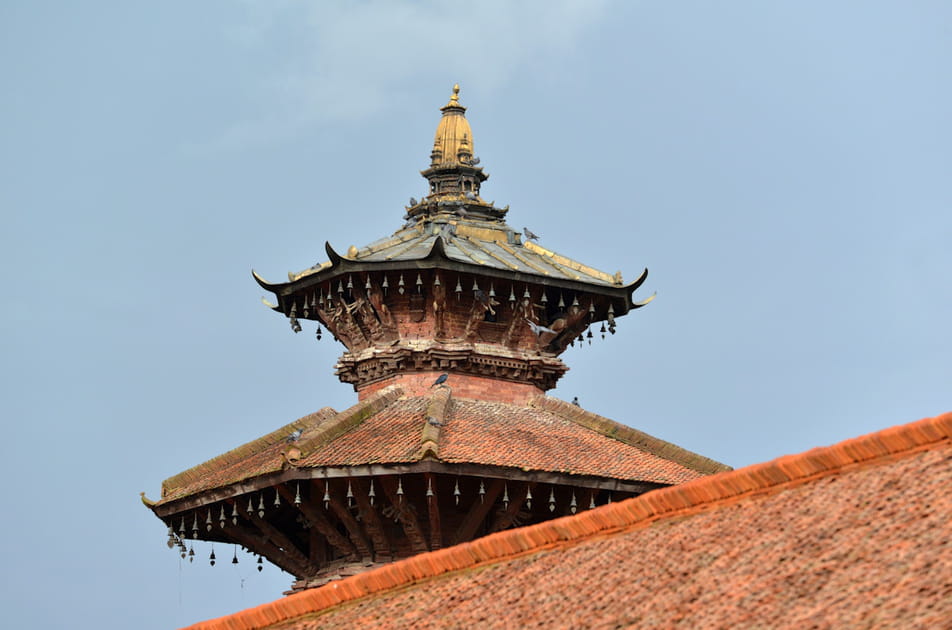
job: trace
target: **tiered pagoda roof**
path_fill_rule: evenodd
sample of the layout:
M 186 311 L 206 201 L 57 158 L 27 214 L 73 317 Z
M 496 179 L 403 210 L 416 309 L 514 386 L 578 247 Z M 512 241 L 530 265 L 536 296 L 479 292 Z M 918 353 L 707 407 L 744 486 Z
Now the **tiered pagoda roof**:
M 453 399 L 450 388 L 439 388 L 428 396 L 409 396 L 398 386 L 391 386 L 339 413 L 328 407 L 297 420 L 273 432 L 166 480 L 157 509 L 211 490 L 218 490 L 256 480 L 255 489 L 283 479 L 308 478 L 307 469 L 317 469 L 325 477 L 331 468 L 352 474 L 362 467 L 368 475 L 377 467 L 403 463 L 402 472 L 452 470 L 454 465 L 473 464 L 498 468 L 515 479 L 550 478 L 554 475 L 586 477 L 593 489 L 639 491 L 685 482 L 725 469 L 724 465 L 554 398 L 541 396 L 523 405 L 468 399 Z M 286 437 L 299 429 L 303 433 L 295 443 L 288 443 Z M 423 462 L 447 465 L 412 467 Z
M 318 341 L 327 332 L 346 347 L 336 366 L 336 376 L 356 389 L 359 402 L 342 412 L 327 408 L 276 429 L 267 435 L 164 481 L 161 499 L 149 506 L 169 526 L 169 544 L 184 553 L 194 540 L 234 542 L 262 556 L 298 578 L 295 589 L 311 587 L 380 564 L 471 540 L 486 534 L 580 512 L 666 486 L 686 482 L 730 468 L 545 394 L 568 368 L 558 356 L 570 346 L 615 332 L 616 319 L 649 302 L 632 300 L 648 270 L 631 283 L 548 250 L 504 222 L 509 207 L 499 208 L 478 196 L 486 176 L 473 153 L 472 133 L 456 87 L 438 126 L 429 168 L 421 172 L 429 183 L 429 194 L 405 207 L 404 226 L 388 237 L 341 255 L 326 244 L 329 261 L 289 275 L 289 282 L 273 284 L 255 275 L 259 284 L 276 296 L 270 307 L 287 317 L 293 332 L 303 331 L 302 321 L 313 320 Z

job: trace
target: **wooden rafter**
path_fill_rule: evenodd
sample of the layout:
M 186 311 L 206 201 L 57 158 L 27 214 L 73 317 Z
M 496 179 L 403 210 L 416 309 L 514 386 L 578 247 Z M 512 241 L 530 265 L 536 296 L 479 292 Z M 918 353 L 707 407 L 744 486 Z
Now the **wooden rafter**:
M 517 488 L 514 483 L 509 485 L 510 491 L 510 502 L 507 508 L 495 518 L 490 528 L 491 533 L 503 530 L 511 527 L 514 519 L 525 503 L 529 490 L 534 489 L 537 484 L 531 482 L 527 484 L 521 484 Z
M 308 547 L 310 564 L 317 567 L 321 567 L 325 565 L 327 561 L 326 544 L 325 546 L 326 538 L 313 524 L 308 532 L 309 545 Z
M 392 558 L 392 547 L 383 525 L 376 510 L 376 506 L 371 505 L 368 495 L 369 485 L 360 480 L 354 479 L 353 484 L 355 496 L 362 519 L 374 550 L 374 561 L 379 562 L 389 562 Z
M 381 485 L 397 516 L 397 519 L 411 543 L 411 547 L 415 554 L 428 551 L 428 547 L 414 509 L 406 497 L 397 494 L 398 482 L 397 477 L 380 477 Z
M 361 526 L 354 517 L 347 506 L 341 500 L 329 492 L 329 504 L 330 508 L 347 530 L 351 541 L 362 559 L 371 559 L 372 555 L 371 546 L 367 539 Z M 315 480 L 315 486 L 320 488 L 322 497 L 325 490 L 326 481 Z
M 255 553 L 265 557 L 271 562 L 283 570 L 299 578 L 308 574 L 307 567 L 298 562 L 289 555 L 284 553 L 277 545 L 267 539 L 264 534 L 256 530 L 252 524 L 244 520 L 239 522 L 248 524 L 233 525 L 230 521 L 225 525 L 224 530 L 230 539 Z
M 468 541 L 472 539 L 481 523 L 483 522 L 496 500 L 503 491 L 505 481 L 501 479 L 497 479 L 491 482 L 482 501 L 477 497 L 463 521 L 458 528 L 454 538 L 454 544 Z
M 356 549 L 347 537 L 339 533 L 313 501 L 302 501 L 300 505 L 295 506 L 311 524 L 312 530 L 316 530 L 325 537 L 330 544 L 346 557 L 354 558 L 358 555 Z M 294 498 L 286 487 L 281 484 L 278 488 L 282 498 L 290 504 L 294 505 Z M 309 555 L 314 556 L 314 552 L 312 548 Z
M 442 548 L 442 534 L 438 498 L 436 474 L 431 473 L 425 473 L 424 478 L 427 487 L 433 491 L 433 497 L 426 497 L 427 501 L 430 531 L 430 550 L 436 550 Z
M 276 527 L 264 519 L 258 516 L 257 511 L 251 511 L 250 513 L 246 511 L 242 516 L 242 519 L 250 522 L 255 527 L 271 542 L 282 550 L 291 560 L 305 569 L 305 575 L 312 573 L 317 569 L 315 567 L 311 567 L 305 552 L 301 549 L 295 543 Z

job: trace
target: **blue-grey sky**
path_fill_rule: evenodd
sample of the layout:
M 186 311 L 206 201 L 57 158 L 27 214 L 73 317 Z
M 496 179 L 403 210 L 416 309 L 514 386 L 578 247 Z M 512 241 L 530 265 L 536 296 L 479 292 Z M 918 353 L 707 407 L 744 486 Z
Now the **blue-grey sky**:
M 6 436 L 2 442 L 4 567 L 0 600 L 8 627 L 169 628 L 278 598 L 291 579 L 272 567 L 258 575 L 250 555 L 231 565 L 231 548 L 216 548 L 219 564 L 209 568 L 205 544 L 191 566 L 165 547 L 165 528 L 138 501 L 139 490 L 156 499 L 162 479 L 326 405 L 346 409 L 356 395 L 332 376 L 339 346 L 290 331 L 285 319 L 263 308 L 251 267 L 273 282 L 324 259 L 325 239 L 342 251 L 394 232 L 410 195 L 419 197 L 440 107 L 459 81 L 481 163 L 491 175 L 483 196 L 510 207 L 510 224 L 530 227 L 548 248 L 629 279 L 650 268 L 642 294 L 659 293 L 653 304 L 620 320 L 617 335 L 564 355 L 572 369 L 553 395 L 737 467 L 952 410 L 952 121 L 952 4 L 942 1 L 503 2 L 43 2 L 0 2 L 0 248 L 7 306 L 0 311 L 0 392 Z

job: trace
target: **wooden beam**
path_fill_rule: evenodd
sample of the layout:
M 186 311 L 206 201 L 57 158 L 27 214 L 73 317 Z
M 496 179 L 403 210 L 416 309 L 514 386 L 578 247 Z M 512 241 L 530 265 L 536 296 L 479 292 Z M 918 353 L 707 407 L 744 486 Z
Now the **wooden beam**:
M 588 487 L 637 494 L 664 487 L 668 484 L 571 475 L 560 473 L 516 470 L 479 464 L 449 464 L 432 460 L 404 464 L 372 464 L 343 467 L 325 467 L 309 469 L 292 469 L 278 473 L 265 475 L 154 506 L 152 511 L 160 518 L 178 518 L 184 513 L 197 508 L 204 508 L 230 498 L 244 498 L 250 493 L 270 488 L 279 483 L 288 483 L 299 480 L 303 482 L 312 478 L 333 479 L 401 474 L 417 474 L 428 472 L 465 477 L 490 477 L 504 475 L 512 481 L 535 481 L 539 483 L 580 487 Z
M 372 559 L 372 553 L 370 545 L 364 533 L 362 528 L 351 513 L 348 507 L 338 498 L 329 493 L 330 495 L 329 504 L 330 508 L 347 529 L 351 541 L 362 559 Z M 321 497 L 324 493 L 326 481 L 315 481 L 315 487 L 321 486 Z
M 311 565 L 317 567 L 323 567 L 327 562 L 326 538 L 313 524 L 308 531 L 309 544 L 308 547 L 308 559 Z
M 342 535 L 326 517 L 313 499 L 306 501 L 302 501 L 300 505 L 295 506 L 311 524 L 312 530 L 316 529 L 325 537 L 330 544 L 340 551 L 342 555 L 349 558 L 356 559 L 358 554 L 356 549 L 347 537 Z M 286 487 L 279 485 L 278 489 L 281 495 L 289 504 L 294 505 L 294 497 Z M 314 554 L 312 549 L 310 555 Z
M 496 500 L 503 491 L 505 481 L 501 479 L 495 479 L 490 484 L 482 501 L 478 496 L 474 501 L 472 506 L 463 521 L 458 528 L 454 538 L 454 545 L 471 540 L 474 536 L 479 525 L 483 522 Z
M 269 540 L 277 546 L 282 549 L 285 554 L 291 558 L 293 562 L 300 565 L 306 569 L 305 575 L 316 571 L 316 567 L 311 567 L 306 555 L 295 543 L 276 527 L 264 519 L 258 516 L 257 511 L 249 512 L 245 511 L 242 515 L 242 519 L 249 521 Z
M 490 528 L 490 533 L 507 529 L 511 526 L 516 516 L 525 503 L 529 490 L 534 489 L 537 484 L 533 482 L 526 484 L 521 484 L 518 488 L 514 484 L 510 484 L 510 501 L 508 507 L 495 518 Z
M 229 521 L 224 528 L 225 533 L 234 541 L 255 553 L 264 557 L 281 569 L 297 578 L 301 578 L 307 575 L 307 568 L 297 562 L 290 556 L 286 554 L 276 545 L 268 540 L 261 532 L 251 531 L 240 525 L 236 526 Z M 249 527 L 253 527 L 249 522 Z
M 442 535 L 438 500 L 437 481 L 436 476 L 432 473 L 425 473 L 424 479 L 428 489 L 432 490 L 434 496 L 426 497 L 428 509 L 430 532 L 430 550 L 436 550 L 442 548 Z
M 353 488 L 362 519 L 374 549 L 374 561 L 379 562 L 389 562 L 393 556 L 391 545 L 385 529 L 377 513 L 375 506 L 371 505 L 368 494 L 370 486 L 362 481 L 355 479 Z
M 406 495 L 397 495 L 398 479 L 392 476 L 380 477 L 381 485 L 395 512 L 397 519 L 411 543 L 411 548 L 415 554 L 428 551 L 427 544 L 417 518 L 416 512 Z

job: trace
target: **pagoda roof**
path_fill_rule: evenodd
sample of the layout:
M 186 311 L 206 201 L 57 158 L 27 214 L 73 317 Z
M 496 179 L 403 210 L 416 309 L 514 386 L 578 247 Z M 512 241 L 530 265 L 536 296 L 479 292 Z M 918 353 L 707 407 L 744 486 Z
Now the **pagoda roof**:
M 339 414 L 328 407 L 166 480 L 155 508 L 162 513 L 162 506 L 213 490 L 232 488 L 235 495 L 247 490 L 246 484 L 257 478 L 269 479 L 291 469 L 338 468 L 353 473 L 360 467 L 389 466 L 429 461 L 449 465 L 493 467 L 517 475 L 537 471 L 641 484 L 642 490 L 689 481 L 729 467 L 552 397 L 538 396 L 522 404 L 454 398 L 449 387 L 438 387 L 428 396 L 407 396 L 401 387 L 392 384 Z M 292 444 L 286 438 L 299 428 L 303 434 Z
M 575 515 L 490 535 L 470 542 L 418 556 L 231 615 L 191 626 L 196 630 L 304 630 L 322 627 L 552 627 L 943 627 L 952 615 L 949 553 L 952 468 L 952 414 L 945 414 L 817 449 L 663 489 Z
M 522 234 L 502 222 L 481 218 L 467 219 L 457 218 L 448 211 L 434 216 L 421 215 L 393 234 L 360 248 L 351 247 L 345 255 L 337 253 L 328 243 L 325 247 L 329 260 L 296 273 L 289 273 L 289 283 L 272 284 L 254 274 L 261 287 L 273 292 L 309 281 L 320 281 L 343 273 L 379 269 L 435 268 L 455 266 L 458 270 L 513 279 L 566 285 L 589 289 L 620 289 L 630 294 L 642 284 L 647 276 L 647 269 L 632 283 L 624 284 L 621 273 L 610 274 L 564 256 L 531 241 L 523 242 Z M 447 202 L 449 208 L 464 208 L 466 202 Z

